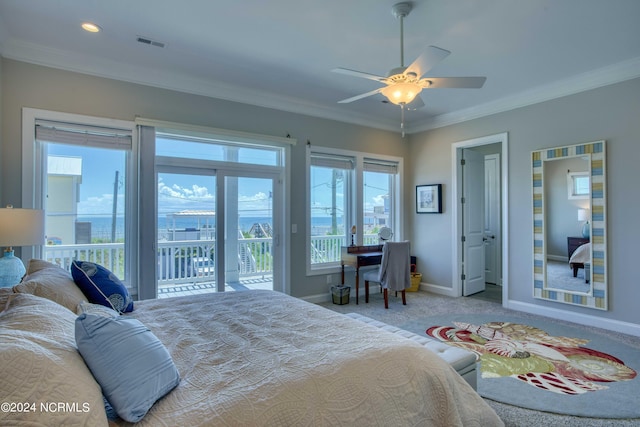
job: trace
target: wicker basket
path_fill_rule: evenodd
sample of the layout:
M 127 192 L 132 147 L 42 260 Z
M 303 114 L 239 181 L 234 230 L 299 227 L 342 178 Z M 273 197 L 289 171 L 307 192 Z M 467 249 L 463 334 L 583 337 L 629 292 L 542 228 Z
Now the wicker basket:
M 411 287 L 405 290 L 411 292 L 415 292 L 419 290 L 420 283 L 422 278 L 422 274 L 420 273 L 411 273 Z

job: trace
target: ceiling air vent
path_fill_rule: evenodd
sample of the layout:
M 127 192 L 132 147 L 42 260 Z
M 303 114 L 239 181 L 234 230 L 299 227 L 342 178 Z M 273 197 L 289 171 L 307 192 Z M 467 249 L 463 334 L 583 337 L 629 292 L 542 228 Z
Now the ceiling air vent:
M 157 41 L 151 39 L 146 37 L 138 36 L 136 40 L 140 43 L 152 46 L 163 48 L 165 47 L 165 43 Z

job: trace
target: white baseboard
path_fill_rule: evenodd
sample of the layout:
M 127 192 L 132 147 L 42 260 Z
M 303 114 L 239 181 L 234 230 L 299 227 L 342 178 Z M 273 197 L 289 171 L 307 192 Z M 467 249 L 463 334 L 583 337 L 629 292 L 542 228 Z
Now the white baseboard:
M 426 283 L 420 283 L 420 289 L 427 291 L 437 294 L 452 297 L 457 297 L 453 288 L 447 287 Z
M 605 329 L 612 331 L 640 337 L 640 324 L 629 323 L 597 316 L 571 312 L 554 308 L 544 307 L 538 305 L 510 300 L 502 306 L 507 308 L 532 314 L 539 315 L 572 322 L 586 326 L 590 326 Z
M 328 292 L 326 293 L 313 295 L 302 297 L 299 299 L 312 303 L 317 304 L 330 301 L 331 300 L 331 296 Z
M 438 294 L 449 296 L 454 296 L 451 289 L 439 286 L 421 282 L 419 289 L 425 291 L 429 291 Z M 327 293 L 311 295 L 300 298 L 301 299 L 313 303 L 321 303 L 330 301 L 331 297 L 330 290 L 328 290 Z M 364 299 L 365 290 L 362 285 L 359 289 L 359 297 Z M 355 296 L 355 290 L 352 286 L 351 293 L 352 291 L 351 297 Z M 374 285 L 374 289 L 378 285 Z

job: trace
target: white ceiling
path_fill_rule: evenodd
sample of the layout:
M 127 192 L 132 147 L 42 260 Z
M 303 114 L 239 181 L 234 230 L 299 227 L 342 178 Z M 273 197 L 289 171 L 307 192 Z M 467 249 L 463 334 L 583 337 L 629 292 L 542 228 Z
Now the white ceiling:
M 67 0 L 0 0 L 0 53 L 7 58 L 106 77 L 393 130 L 400 128 L 400 107 L 384 103 L 380 94 L 345 105 L 336 102 L 380 87 L 378 82 L 329 72 L 332 68 L 343 67 L 381 75 L 400 65 L 400 22 L 390 13 L 394 0 Z M 416 132 L 640 76 L 640 0 L 416 0 L 412 12 L 405 19 L 405 65 L 412 62 L 426 46 L 433 45 L 453 52 L 435 67 L 426 76 L 487 76 L 487 81 L 482 89 L 434 89 L 422 91 L 425 108 L 405 114 L 407 132 Z M 93 35 L 80 29 L 80 22 L 88 20 L 100 25 L 104 31 Z M 137 43 L 138 35 L 167 44 L 162 48 Z

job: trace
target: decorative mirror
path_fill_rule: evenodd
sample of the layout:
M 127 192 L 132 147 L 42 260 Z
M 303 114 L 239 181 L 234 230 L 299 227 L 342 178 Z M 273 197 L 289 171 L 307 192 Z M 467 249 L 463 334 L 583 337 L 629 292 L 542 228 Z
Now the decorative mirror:
M 393 235 L 391 228 L 387 227 L 383 227 L 379 230 L 378 235 L 380 240 L 384 242 L 391 239 Z
M 588 143 L 541 150 L 532 152 L 533 216 L 534 250 L 534 297 L 547 300 L 598 309 L 607 310 L 606 219 L 606 195 L 605 140 Z

